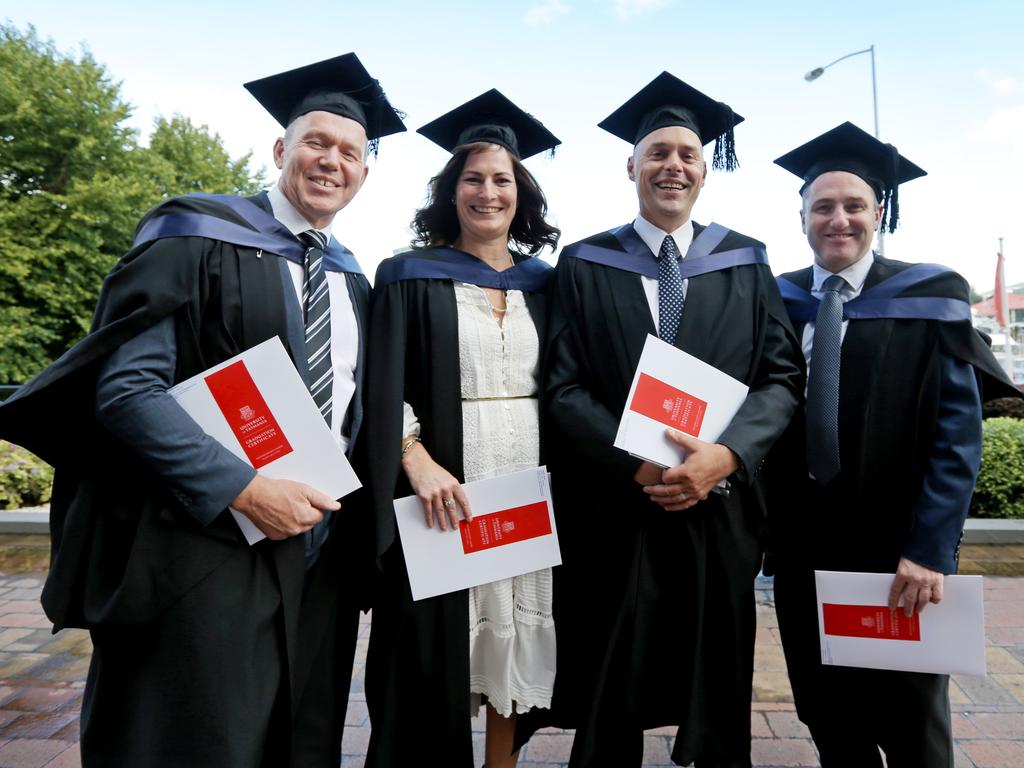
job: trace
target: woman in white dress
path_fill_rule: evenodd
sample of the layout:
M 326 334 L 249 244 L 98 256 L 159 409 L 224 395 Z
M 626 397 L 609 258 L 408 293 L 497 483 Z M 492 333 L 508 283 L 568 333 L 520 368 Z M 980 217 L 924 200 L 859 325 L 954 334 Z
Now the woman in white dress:
M 471 716 L 486 702 L 486 765 L 491 768 L 516 765 L 512 747 L 516 713 L 550 705 L 555 673 L 555 640 L 550 569 L 413 603 L 390 499 L 415 493 L 424 505 L 424 524 L 444 535 L 457 535 L 459 519 L 473 514 L 460 484 L 538 466 L 541 460 L 538 390 L 545 310 L 544 293 L 552 270 L 534 256 L 545 247 L 555 248 L 560 230 L 547 223 L 544 194 L 519 159 L 553 148 L 560 142 L 537 121 L 493 89 L 420 129 L 422 134 L 454 153 L 442 172 L 431 181 L 429 203 L 413 219 L 417 248 L 382 262 L 376 277 L 369 350 L 367 425 L 371 491 L 375 498 L 376 553 L 382 576 L 375 600 L 366 681 L 372 731 L 366 766 L 408 766 L 428 755 L 432 764 L 472 766 Z

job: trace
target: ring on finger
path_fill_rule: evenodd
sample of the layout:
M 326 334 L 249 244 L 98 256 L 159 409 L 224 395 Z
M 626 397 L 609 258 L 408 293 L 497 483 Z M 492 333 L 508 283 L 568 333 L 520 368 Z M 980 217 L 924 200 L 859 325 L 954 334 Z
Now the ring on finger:
M 687 501 L 689 497 L 686 493 L 681 492 L 678 494 L 679 496 L 680 501 Z
M 442 503 L 444 507 L 450 509 L 456 504 L 453 498 L 449 497 L 450 498 L 443 498 Z

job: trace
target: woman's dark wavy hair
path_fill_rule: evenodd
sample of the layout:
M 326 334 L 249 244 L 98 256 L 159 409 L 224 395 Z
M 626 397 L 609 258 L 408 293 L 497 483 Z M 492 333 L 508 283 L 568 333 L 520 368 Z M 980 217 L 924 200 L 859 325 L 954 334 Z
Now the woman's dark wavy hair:
M 411 227 L 415 234 L 413 245 L 417 247 L 449 246 L 459 237 L 460 229 L 454 198 L 458 180 L 470 155 L 499 145 L 482 142 L 476 142 L 457 147 L 440 173 L 431 179 L 427 204 L 416 212 Z M 562 231 L 546 222 L 547 208 L 546 199 L 537 181 L 518 159 L 510 153 L 517 190 L 517 209 L 510 227 L 509 238 L 520 252 L 532 256 L 537 255 L 546 245 L 555 250 Z

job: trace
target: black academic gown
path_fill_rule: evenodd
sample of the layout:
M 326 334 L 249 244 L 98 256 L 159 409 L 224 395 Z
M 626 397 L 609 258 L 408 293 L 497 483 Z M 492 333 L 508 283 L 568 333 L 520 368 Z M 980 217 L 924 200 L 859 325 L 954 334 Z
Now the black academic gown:
M 808 496 L 816 486 L 807 479 L 804 451 L 805 422 L 802 407 L 773 454 L 773 469 L 768 475 L 772 492 L 772 558 L 824 569 L 894 572 L 914 522 L 911 511 L 929 464 L 936 429 L 941 382 L 940 355 L 948 355 L 975 366 L 983 402 L 996 397 L 1020 396 L 969 322 L 942 322 L 935 320 L 879 318 L 850 320 L 842 345 L 839 417 L 838 416 L 841 474 L 828 488 L 829 502 L 836 505 L 837 513 L 821 516 Z M 960 276 L 948 271 L 905 292 L 901 296 L 946 297 L 968 302 L 967 285 Z M 913 265 L 876 256 L 863 286 L 866 291 Z M 811 267 L 780 276 L 809 291 L 814 277 Z M 803 323 L 795 328 L 802 335 Z
M 861 735 L 873 745 L 884 744 L 891 764 L 939 765 L 948 755 L 948 702 L 945 676 L 821 666 L 813 569 L 895 573 L 904 546 L 917 522 L 912 511 L 929 464 L 939 412 L 942 354 L 974 365 L 983 401 L 997 397 L 1019 395 L 969 322 L 883 318 L 850 319 L 842 346 L 838 421 L 841 473 L 825 488 L 808 478 L 805 456 L 805 419 L 802 407 L 770 457 L 768 473 L 771 569 L 776 570 L 775 595 L 787 665 L 800 717 L 825 744 L 833 731 L 842 731 L 846 750 L 853 749 L 852 733 Z M 969 302 L 968 286 L 960 276 L 949 271 L 903 292 L 901 296 L 937 297 Z M 865 292 L 912 265 L 876 256 L 864 284 Z M 812 288 L 813 270 L 809 268 L 780 276 L 808 291 Z M 930 561 L 946 562 L 958 546 L 955 539 L 943 543 L 950 551 L 934 552 Z M 946 721 L 945 735 L 926 724 Z
M 337 586 L 347 537 L 330 535 L 303 593 L 306 573 L 302 537 L 248 547 L 227 511 L 204 528 L 138 457 L 99 427 L 94 418 L 96 373 L 109 351 L 168 316 L 174 317 L 178 349 L 176 380 L 184 380 L 277 334 L 289 347 L 285 267 L 277 257 L 219 241 L 192 237 L 161 239 L 128 252 L 105 279 L 90 334 L 0 407 L 0 435 L 31 450 L 56 467 L 51 513 L 52 556 L 41 602 L 55 628 L 90 628 L 96 649 L 83 705 L 83 764 L 88 765 L 179 766 L 225 766 L 288 765 L 293 748 L 306 755 L 328 730 L 338 737 L 322 764 L 337 764 L 356 629 L 355 598 L 341 599 Z M 308 703 L 310 684 L 320 671 L 310 665 L 335 667 L 345 677 L 341 702 L 318 702 L 331 720 L 300 718 L 294 744 L 290 724 Z M 361 275 L 349 275 L 350 293 L 364 328 L 369 296 L 368 281 Z
M 371 739 L 366 764 L 370 768 L 397 768 L 427 762 L 454 768 L 473 767 L 470 701 L 468 592 L 464 590 L 413 602 L 391 500 L 413 494 L 400 465 L 404 401 L 410 403 L 419 419 L 423 444 L 435 462 L 463 482 L 462 413 L 457 309 L 453 281 L 442 279 L 410 279 L 375 288 L 372 305 L 367 384 L 366 444 L 373 461 L 369 468 L 369 490 L 374 501 L 376 551 L 381 571 L 375 597 L 365 685 L 371 725 Z M 540 339 L 544 339 L 545 296 L 540 292 L 523 292 Z M 429 259 L 430 251 L 417 251 L 395 257 Z
M 641 461 L 612 446 L 614 436 L 647 334 L 657 334 L 639 275 L 574 257 L 578 244 L 564 249 L 556 269 L 545 384 L 547 440 L 564 566 L 556 571 L 555 614 L 558 636 L 558 663 L 552 716 L 531 712 L 520 718 L 519 740 L 537 726 L 551 724 L 577 728 L 572 766 L 624 766 L 640 764 L 642 729 L 679 724 L 673 758 L 679 765 L 706 758 L 716 765 L 749 765 L 751 679 L 756 622 L 753 583 L 760 566 L 763 513 L 758 473 L 761 461 L 794 412 L 802 385 L 799 348 L 767 264 L 749 264 L 691 277 L 675 345 L 749 385 L 751 393 L 720 441 L 736 453 L 746 471 L 731 478 L 732 492 L 727 496 L 715 495 L 684 513 L 661 512 L 632 478 Z M 713 252 L 764 246 L 740 234 L 729 232 Z M 583 241 L 609 249 L 622 248 L 609 232 Z M 694 224 L 695 242 L 704 227 Z

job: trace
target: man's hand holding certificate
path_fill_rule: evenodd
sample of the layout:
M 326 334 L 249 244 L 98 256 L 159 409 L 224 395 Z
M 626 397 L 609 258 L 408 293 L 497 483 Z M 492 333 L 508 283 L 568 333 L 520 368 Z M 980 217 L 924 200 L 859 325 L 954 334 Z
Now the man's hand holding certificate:
M 705 442 L 676 431 L 669 431 L 667 437 L 685 451 L 685 458 L 681 464 L 662 470 L 660 479 L 652 483 L 643 482 L 645 492 L 657 503 L 667 511 L 679 511 L 684 510 L 707 498 L 710 492 L 728 494 L 728 483 L 726 478 L 739 468 L 738 459 L 728 447 L 714 443 Z
M 904 604 L 895 609 L 889 603 L 893 574 L 815 571 L 822 664 L 948 674 L 964 674 L 984 676 L 986 668 L 982 580 L 981 576 L 945 576 L 943 601 L 922 611 L 906 610 Z
M 691 507 L 716 488 L 726 489 L 723 479 L 738 468 L 737 459 L 727 447 L 715 443 L 735 415 L 747 394 L 747 386 L 704 362 L 653 336 L 648 335 L 613 445 L 645 460 L 636 477 L 653 500 L 670 512 Z
M 322 520 L 324 512 L 336 512 L 342 507 L 338 501 L 305 483 L 283 479 L 274 479 L 258 474 L 232 502 L 229 508 L 250 545 L 264 537 L 279 540 L 296 536 L 310 529 Z
M 360 487 L 358 480 L 277 336 L 173 387 L 169 392 L 205 432 L 261 473 L 238 496 L 241 511 L 229 508 L 250 545 L 268 536 L 283 538 L 307 530 L 321 518 L 321 512 L 339 509 L 336 500 Z M 260 528 L 253 523 L 253 518 L 261 522 Z

